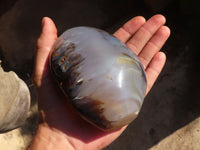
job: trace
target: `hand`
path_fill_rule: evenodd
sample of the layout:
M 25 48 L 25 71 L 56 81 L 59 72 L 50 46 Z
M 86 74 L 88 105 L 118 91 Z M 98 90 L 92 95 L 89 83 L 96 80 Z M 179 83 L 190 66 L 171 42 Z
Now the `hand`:
M 127 126 L 115 131 L 107 133 L 99 130 L 80 118 L 58 88 L 55 82 L 52 78 L 48 64 L 48 59 L 50 50 L 54 42 L 57 38 L 57 30 L 53 22 L 50 18 L 45 17 L 42 21 L 42 31 L 39 39 L 38 39 L 33 80 L 38 94 L 39 109 L 42 115 L 43 122 L 41 122 L 35 137 L 29 149 L 55 150 L 57 149 L 62 150 L 67 149 L 90 150 L 101 149 L 107 146 L 113 141 L 124 131 Z M 160 15 L 155 15 L 146 22 L 143 17 L 135 17 L 124 25 L 117 31 L 113 35 L 125 43 L 137 54 L 143 65 L 147 76 L 147 88 L 146 95 L 153 85 L 165 63 L 166 57 L 164 53 L 159 51 L 170 35 L 170 31 L 168 27 L 164 26 L 165 22 L 165 18 Z

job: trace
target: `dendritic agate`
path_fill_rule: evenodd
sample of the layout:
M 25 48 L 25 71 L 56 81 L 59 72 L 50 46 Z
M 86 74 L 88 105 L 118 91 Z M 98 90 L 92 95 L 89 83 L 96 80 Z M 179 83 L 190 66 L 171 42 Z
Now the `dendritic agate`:
M 64 32 L 56 41 L 52 49 L 50 60 L 51 70 L 62 90 L 68 97 L 73 106 L 83 118 L 99 128 L 108 131 L 114 130 L 128 124 L 136 118 L 141 108 L 146 90 L 146 77 L 142 65 L 137 57 L 125 44 L 121 43 L 118 39 L 104 31 L 95 28 L 85 27 L 75 27 Z

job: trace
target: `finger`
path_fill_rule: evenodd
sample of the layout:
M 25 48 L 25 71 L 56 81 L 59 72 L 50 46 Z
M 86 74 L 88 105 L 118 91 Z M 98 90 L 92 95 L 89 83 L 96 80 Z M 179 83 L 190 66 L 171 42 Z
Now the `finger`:
M 170 29 L 168 27 L 164 26 L 163 26 L 158 29 L 158 30 L 151 39 L 146 45 L 143 50 L 139 53 L 139 56 L 138 54 L 140 60 L 143 65 L 144 68 L 146 68 L 153 57 L 162 47 L 168 38 L 170 34 Z
M 166 55 L 162 52 L 159 52 L 155 54 L 155 55 L 147 67 L 145 73 L 146 71 L 147 83 L 147 87 L 146 94 L 147 94 L 153 85 L 155 81 L 160 73 L 165 63 L 166 59 Z
M 145 22 L 145 18 L 141 16 L 137 16 L 139 17 L 135 17 L 126 23 L 119 29 L 114 33 L 114 36 L 118 38 L 121 42 L 125 43 L 128 39 L 132 37 L 132 36 Z
M 166 21 L 164 16 L 160 15 L 156 15 L 152 17 L 135 33 L 135 34 L 126 44 L 138 55 L 143 48 L 149 40 L 158 29 L 163 25 L 164 25 L 165 21 Z
M 57 30 L 55 25 L 51 19 L 47 17 L 44 17 L 42 21 L 42 29 L 41 34 L 37 42 L 37 48 L 36 52 L 35 63 L 34 74 L 33 79 L 36 85 L 36 86 L 40 86 L 42 78 L 46 75 L 44 74 L 47 73 L 48 67 L 48 56 L 50 51 L 53 44 L 57 38 Z

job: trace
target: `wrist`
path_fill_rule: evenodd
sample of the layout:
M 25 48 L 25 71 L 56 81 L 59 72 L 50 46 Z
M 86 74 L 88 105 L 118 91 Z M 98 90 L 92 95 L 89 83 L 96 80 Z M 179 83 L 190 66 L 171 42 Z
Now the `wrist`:
M 44 123 L 43 123 L 39 125 L 37 132 L 31 144 L 27 150 L 66 150 L 74 150 L 73 146 L 71 144 L 65 135 L 61 132 L 48 126 L 48 124 Z

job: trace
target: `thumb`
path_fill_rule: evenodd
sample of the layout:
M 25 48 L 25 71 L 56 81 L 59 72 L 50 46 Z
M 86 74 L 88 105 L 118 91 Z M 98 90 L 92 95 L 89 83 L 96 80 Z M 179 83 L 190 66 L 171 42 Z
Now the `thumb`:
M 37 42 L 37 46 L 35 60 L 34 72 L 33 77 L 33 81 L 37 88 L 38 87 L 41 85 L 41 81 L 47 76 L 49 72 L 48 59 L 49 54 L 52 46 L 57 38 L 57 31 L 56 27 L 54 23 L 50 18 L 46 17 L 45 16 L 42 20 L 42 30 L 39 38 Z

